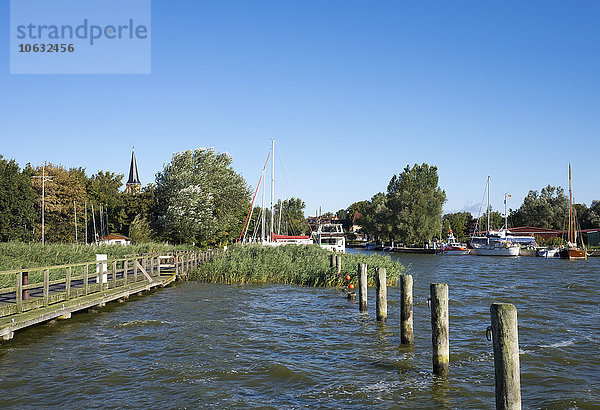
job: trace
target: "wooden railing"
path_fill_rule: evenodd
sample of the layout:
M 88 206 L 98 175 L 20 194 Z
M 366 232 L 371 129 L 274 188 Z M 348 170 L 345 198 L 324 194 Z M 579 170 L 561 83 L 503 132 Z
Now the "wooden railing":
M 142 284 L 150 284 L 162 276 L 187 277 L 189 271 L 210 258 L 217 251 L 191 251 L 141 255 L 105 260 L 45 267 L 25 268 L 0 272 L 0 317 L 6 316 L 61 302 L 84 297 L 112 289 Z

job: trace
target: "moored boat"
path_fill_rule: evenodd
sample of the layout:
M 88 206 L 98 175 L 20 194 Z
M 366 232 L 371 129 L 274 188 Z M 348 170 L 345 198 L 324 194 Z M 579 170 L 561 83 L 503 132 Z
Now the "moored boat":
M 561 258 L 566 259 L 587 259 L 587 251 L 584 245 L 582 248 L 578 247 L 577 242 L 578 236 L 575 227 L 575 216 L 573 208 L 572 188 L 571 177 L 571 165 L 569 162 L 569 216 L 568 239 L 566 245 L 561 248 L 559 252 Z
M 537 249 L 536 254 L 536 256 L 540 257 L 549 258 L 559 257 L 559 249 L 557 248 L 543 248 L 541 249 Z
M 452 230 L 450 230 L 448 239 L 446 243 L 441 243 L 438 254 L 441 255 L 466 255 L 471 253 L 466 244 L 459 243 L 454 236 Z
M 473 245 L 473 254 L 481 256 L 519 256 L 520 252 L 520 246 L 506 241 L 495 241 L 485 245 Z
M 469 243 L 473 248 L 472 254 L 480 256 L 519 256 L 520 252 L 520 245 L 511 240 L 512 235 L 507 229 L 508 224 L 507 215 L 507 198 L 511 196 L 505 193 L 505 197 L 504 201 L 505 207 L 505 224 L 503 228 L 495 231 L 490 229 L 490 215 L 491 211 L 490 202 L 490 176 L 488 176 L 487 187 L 487 230 L 485 236 L 476 237 L 474 233 Z
M 316 243 L 323 248 L 336 252 L 345 252 L 345 238 L 342 226 L 341 224 L 320 224 L 316 232 L 313 232 L 313 238 Z

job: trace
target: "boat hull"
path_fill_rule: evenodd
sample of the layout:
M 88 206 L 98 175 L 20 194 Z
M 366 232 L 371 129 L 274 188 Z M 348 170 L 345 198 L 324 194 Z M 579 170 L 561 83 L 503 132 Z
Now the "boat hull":
M 440 250 L 439 255 L 458 256 L 463 255 L 467 255 L 471 252 L 470 251 L 469 249 L 443 249 L 445 250 Z
M 549 258 L 554 258 L 559 257 L 559 250 L 557 249 L 539 249 L 535 252 L 538 257 Z
M 559 254 L 562 259 L 586 259 L 586 251 L 582 249 L 576 248 L 565 248 L 561 249 Z
M 472 254 L 480 256 L 519 256 L 520 250 L 519 246 L 514 246 L 510 247 L 488 247 L 474 248 Z

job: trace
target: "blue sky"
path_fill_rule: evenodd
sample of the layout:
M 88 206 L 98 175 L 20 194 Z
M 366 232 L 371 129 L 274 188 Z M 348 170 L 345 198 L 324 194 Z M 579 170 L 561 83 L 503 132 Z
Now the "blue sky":
M 0 54 L 0 86 L 1 154 L 23 165 L 47 161 L 71 167 L 84 166 L 91 174 L 101 169 L 127 174 L 131 150 L 134 144 L 142 183 L 150 183 L 175 151 L 212 146 L 233 156 L 235 169 L 255 186 L 273 137 L 277 140 L 290 179 L 279 177 L 275 191 L 305 199 L 308 215 L 318 207 L 332 212 L 385 190 L 392 175 L 410 164 L 425 162 L 439 167 L 440 185 L 448 196 L 445 211 L 478 210 L 488 174 L 492 176 L 492 202 L 495 209 L 503 209 L 503 192 L 512 193 L 511 207 L 518 207 L 530 189 L 540 190 L 546 184 L 568 186 L 568 162 L 572 162 L 575 200 L 588 204 L 599 197 L 598 165 L 600 118 L 600 2 L 594 1 L 529 1 L 525 2 L 433 1 L 315 1 L 293 2 L 269 1 L 152 1 L 152 75 L 10 75 L 8 50 Z M 2 3 L 2 44 L 9 44 L 9 5 Z

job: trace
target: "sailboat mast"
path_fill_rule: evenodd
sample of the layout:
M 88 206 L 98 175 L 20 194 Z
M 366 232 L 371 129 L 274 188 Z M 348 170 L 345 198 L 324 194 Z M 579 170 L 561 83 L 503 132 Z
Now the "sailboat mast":
M 504 227 L 505 225 L 505 230 L 508 230 L 507 213 L 507 193 L 505 193 L 504 203 L 505 207 L 504 214 L 505 212 L 505 222 Z
M 570 242 L 574 242 L 572 236 L 573 238 L 573 222 L 572 201 L 572 195 L 571 174 L 571 165 L 569 162 L 569 199 L 570 203 L 569 208 L 569 239 Z
M 266 232 L 265 228 L 266 222 L 266 216 L 265 197 L 265 193 L 266 189 L 265 188 L 265 184 L 263 184 L 262 201 L 262 207 L 261 205 L 262 210 L 261 231 L 261 242 L 264 242 L 266 238 Z
M 270 209 L 271 215 L 270 228 L 269 239 L 269 241 L 271 236 L 270 233 L 274 231 L 274 209 L 273 205 L 274 199 L 274 191 L 275 169 L 275 155 L 274 151 L 275 145 L 275 139 L 273 139 L 272 142 L 272 167 L 271 190 Z
M 487 180 L 488 189 L 487 208 L 487 231 L 489 232 L 491 228 L 490 227 L 490 215 L 491 211 L 490 206 L 490 176 L 488 176 L 488 182 Z

